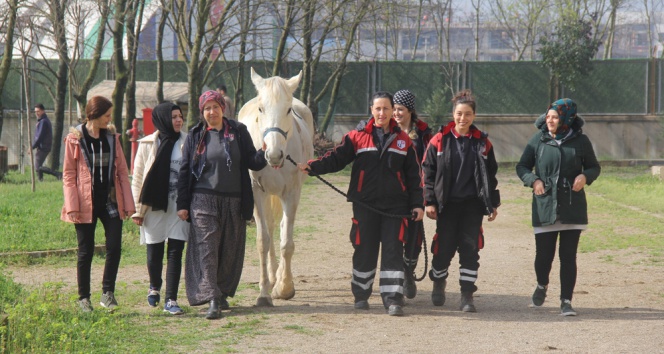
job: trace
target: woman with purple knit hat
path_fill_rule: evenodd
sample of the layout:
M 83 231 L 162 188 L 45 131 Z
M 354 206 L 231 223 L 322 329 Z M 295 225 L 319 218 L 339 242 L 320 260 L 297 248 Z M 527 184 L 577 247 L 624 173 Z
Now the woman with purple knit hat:
M 230 308 L 226 297 L 233 297 L 237 289 L 243 268 L 246 234 L 246 221 L 251 219 L 254 205 L 252 188 L 248 170 L 259 170 L 267 165 L 263 150 L 256 150 L 251 137 L 245 125 L 224 117 L 225 101 L 218 92 L 210 90 L 203 93 L 198 100 L 202 120 L 190 130 L 184 145 L 182 162 L 179 173 L 178 184 L 177 211 L 180 218 L 191 222 L 191 230 L 186 255 L 185 270 L 187 299 L 192 306 L 209 303 L 206 319 L 216 319 L 221 317 L 221 310 Z
M 577 104 L 569 98 L 556 100 L 549 106 L 547 112 L 538 118 L 535 124 L 539 131 L 529 141 L 516 167 L 517 174 L 526 187 L 533 187 L 532 216 L 536 245 L 535 268 L 538 283 L 532 297 L 532 307 L 542 306 L 547 295 L 549 276 L 556 250 L 556 245 L 559 237 L 560 278 L 561 284 L 560 300 L 561 316 L 576 316 L 577 312 L 570 306 L 576 281 L 577 271 L 576 255 L 581 232 L 586 229 L 588 224 L 587 205 L 584 187 L 591 184 L 599 175 L 601 170 L 590 141 L 582 131 L 583 119 L 577 115 Z

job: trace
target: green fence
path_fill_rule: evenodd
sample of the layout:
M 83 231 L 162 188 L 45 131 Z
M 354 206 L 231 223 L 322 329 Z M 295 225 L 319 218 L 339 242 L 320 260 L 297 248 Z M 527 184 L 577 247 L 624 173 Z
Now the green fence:
M 541 114 L 548 103 L 548 71 L 536 62 L 475 62 L 453 63 L 405 62 L 352 62 L 348 65 L 334 110 L 335 114 L 368 115 L 368 102 L 371 94 L 379 90 L 394 91 L 405 88 L 411 90 L 417 98 L 416 105 L 419 112 L 431 115 L 449 114 L 452 92 L 465 88 L 471 89 L 478 99 L 478 114 Z M 564 96 L 572 98 L 578 102 L 580 112 L 603 114 L 645 114 L 650 112 L 661 113 L 664 99 L 662 84 L 663 61 L 659 60 L 652 65 L 650 60 L 624 60 L 595 61 L 592 72 L 578 86 L 575 92 L 564 89 Z M 4 109 L 18 110 L 23 96 L 20 62 L 16 61 L 6 83 L 2 98 Z M 47 81 L 53 77 L 38 62 L 32 62 L 30 67 L 43 73 L 32 81 L 32 103 L 43 102 L 47 109 L 53 109 L 53 101 L 45 87 L 55 85 Z M 237 75 L 236 63 L 226 63 L 218 62 L 207 85 L 213 87 L 225 82 L 231 94 L 235 91 L 233 83 Z M 244 83 L 246 101 L 256 95 L 248 73 L 250 66 L 266 77 L 272 68 L 272 62 L 247 62 Z M 184 62 L 165 62 L 164 77 L 165 81 L 187 82 L 187 69 Z M 336 63 L 320 63 L 315 77 L 314 92 L 318 94 L 336 67 Z M 156 62 L 142 61 L 138 62 L 137 81 L 156 81 Z M 112 63 L 103 61 L 94 82 L 113 78 Z M 303 65 L 298 62 L 290 62 L 283 65 L 284 76 L 296 75 Z M 77 66 L 75 77 L 81 82 L 84 78 L 88 63 L 83 62 Z M 329 93 L 319 102 L 319 115 L 325 114 L 329 103 Z

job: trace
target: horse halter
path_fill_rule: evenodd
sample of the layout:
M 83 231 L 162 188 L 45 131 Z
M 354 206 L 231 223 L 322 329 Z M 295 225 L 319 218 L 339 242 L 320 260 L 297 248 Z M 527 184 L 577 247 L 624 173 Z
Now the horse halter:
M 284 131 L 278 127 L 269 127 L 271 128 L 267 128 L 263 133 L 263 139 L 265 139 L 266 135 L 272 132 L 276 132 L 280 134 L 285 138 L 283 139 L 287 139 L 288 132 Z

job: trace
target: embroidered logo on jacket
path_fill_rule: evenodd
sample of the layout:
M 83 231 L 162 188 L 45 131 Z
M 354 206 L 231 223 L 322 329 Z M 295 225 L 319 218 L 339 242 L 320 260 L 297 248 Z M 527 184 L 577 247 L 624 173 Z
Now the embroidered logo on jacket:
M 397 146 L 399 149 L 403 149 L 406 145 L 406 142 L 403 140 L 397 140 Z

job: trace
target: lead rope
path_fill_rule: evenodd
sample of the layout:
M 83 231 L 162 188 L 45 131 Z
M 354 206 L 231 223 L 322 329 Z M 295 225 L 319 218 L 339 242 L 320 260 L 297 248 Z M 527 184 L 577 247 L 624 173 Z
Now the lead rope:
M 348 197 L 348 195 L 339 189 L 323 178 L 316 174 L 313 174 L 310 170 L 309 175 L 315 177 L 335 191 L 345 197 L 352 202 L 358 204 L 363 207 L 380 215 L 393 218 L 397 218 L 401 219 L 404 218 L 409 219 L 413 217 L 413 215 L 407 215 L 393 214 L 382 211 L 375 208 L 361 201 L 356 200 L 352 198 Z M 418 282 L 424 279 L 427 273 L 428 267 L 428 257 L 425 234 L 423 225 L 422 223 L 423 248 L 425 259 L 425 266 L 423 275 L 419 278 L 415 275 L 414 271 L 414 267 L 408 271 L 412 272 L 415 279 Z M 296 166 L 298 165 L 288 154 L 285 158 Z M 410 256 L 412 260 L 415 247 L 412 247 Z

